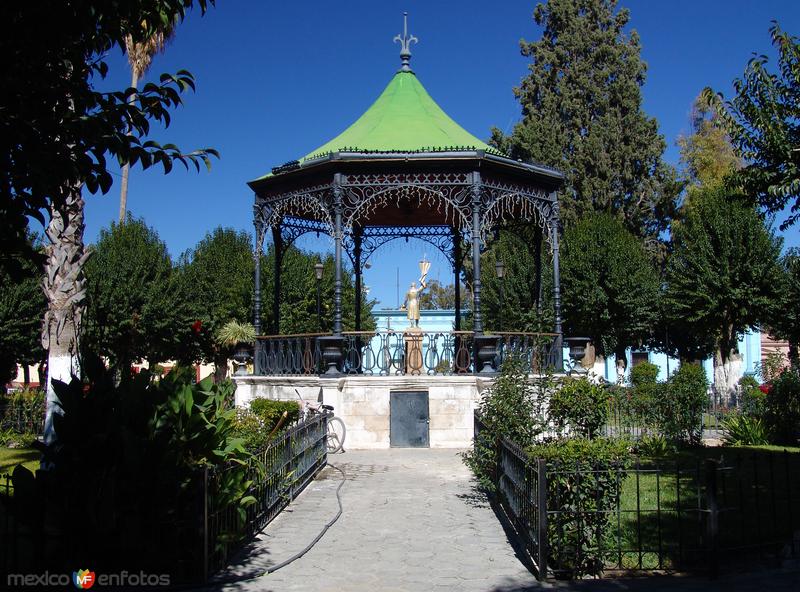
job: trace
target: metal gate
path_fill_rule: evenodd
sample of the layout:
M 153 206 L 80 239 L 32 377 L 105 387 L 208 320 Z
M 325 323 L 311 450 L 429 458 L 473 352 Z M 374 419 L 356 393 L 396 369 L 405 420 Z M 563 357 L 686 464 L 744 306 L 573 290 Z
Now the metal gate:
M 390 396 L 390 447 L 429 447 L 429 404 L 427 391 L 391 391 Z

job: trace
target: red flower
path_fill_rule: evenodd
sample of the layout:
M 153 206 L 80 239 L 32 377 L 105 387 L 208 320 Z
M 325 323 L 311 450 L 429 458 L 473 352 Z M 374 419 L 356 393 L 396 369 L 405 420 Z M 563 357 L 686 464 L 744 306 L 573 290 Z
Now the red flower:
M 759 386 L 759 390 L 765 394 L 769 394 L 770 390 L 771 392 L 772 384 L 770 383 L 766 383 Z
M 192 329 L 195 334 L 199 336 L 202 327 L 202 323 L 200 320 L 196 320 L 192 325 Z

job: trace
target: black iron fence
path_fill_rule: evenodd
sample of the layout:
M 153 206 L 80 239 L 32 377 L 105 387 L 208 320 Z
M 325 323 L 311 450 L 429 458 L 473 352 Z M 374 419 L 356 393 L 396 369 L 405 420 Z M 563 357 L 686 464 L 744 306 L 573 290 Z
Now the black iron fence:
M 669 461 L 634 458 L 620 466 L 555 463 L 532 458 L 518 445 L 505 439 L 494 439 L 476 414 L 475 425 L 475 446 L 495 445 L 497 464 L 493 478 L 500 502 L 532 558 L 539 578 L 569 575 L 573 570 L 592 568 L 598 572 L 679 571 L 717 573 L 720 567 L 746 560 L 800 556 L 800 454 L 783 451 L 705 451 L 701 454 L 679 456 Z
M 159 515 L 170 514 L 173 518 L 154 521 L 121 515 L 120 520 L 136 530 L 136 534 L 123 535 L 121 540 L 104 540 L 105 549 L 98 549 L 97 541 L 86 541 L 80 529 L 53 529 L 54 521 L 40 518 L 53 515 L 54 509 L 46 507 L 46 498 L 38 501 L 15 499 L 15 490 L 9 475 L 0 475 L 0 573 L 33 574 L 74 567 L 89 557 L 106 556 L 117 565 L 129 566 L 128 561 L 150 573 L 170 574 L 171 584 L 203 582 L 225 565 L 233 553 L 267 525 L 314 477 L 326 464 L 325 436 L 329 414 L 316 414 L 280 435 L 254 457 L 246 467 L 232 465 L 205 469 L 187 483 L 184 507 L 159 509 Z M 139 548 L 125 548 L 132 541 L 138 541 Z
M 358 331 L 344 332 L 340 371 L 345 374 L 378 375 L 446 375 L 475 373 L 475 334 L 471 331 L 439 331 L 389 330 L 385 331 Z M 300 334 L 296 335 L 258 337 L 256 375 L 313 375 L 322 373 L 326 370 L 319 338 L 330 334 Z M 545 333 L 497 332 L 496 350 L 493 367 L 498 368 L 509 355 L 523 357 L 532 373 L 538 374 L 549 368 L 559 368 L 561 352 L 555 345 L 557 335 Z
M 0 401 L 0 431 L 9 430 L 19 434 L 39 435 L 43 432 L 44 416 L 44 403 L 42 397 L 32 397 L 26 400 L 20 397 L 10 402 L 4 402 Z

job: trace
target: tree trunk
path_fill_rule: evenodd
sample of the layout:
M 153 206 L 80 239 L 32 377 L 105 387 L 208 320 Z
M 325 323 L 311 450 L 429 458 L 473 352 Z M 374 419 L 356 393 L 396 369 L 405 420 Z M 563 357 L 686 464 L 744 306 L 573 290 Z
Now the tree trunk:
M 48 355 L 47 365 L 48 373 L 46 388 L 46 410 L 44 440 L 47 444 L 55 441 L 52 418 L 56 408 L 57 397 L 52 387 L 54 380 L 69 382 L 73 375 L 79 376 L 78 342 L 79 330 L 84 309 L 85 283 L 83 268 L 90 253 L 84 249 L 83 239 L 84 227 L 84 202 L 81 196 L 81 187 L 74 187 L 61 209 L 50 211 L 50 221 L 46 230 L 48 241 L 43 287 L 48 303 L 42 331 L 42 344 Z
M 120 195 L 119 222 L 122 225 L 125 221 L 127 209 L 127 199 L 128 187 L 129 171 L 130 167 L 129 163 L 125 163 L 122 168 L 121 174 Z M 132 73 L 131 88 L 138 88 L 138 73 L 136 68 L 132 68 Z M 129 98 L 129 103 L 133 103 L 136 99 L 136 93 Z
M 216 352 L 214 359 L 215 368 L 214 373 L 214 380 L 216 384 L 226 379 L 228 371 L 228 358 L 225 352 Z
M 22 366 L 23 372 L 23 384 L 25 388 L 29 387 L 30 383 L 30 368 L 26 361 Z
M 789 342 L 788 355 L 791 367 L 796 370 L 800 370 L 800 349 L 798 343 L 790 340 Z
M 716 395 L 721 403 L 726 404 L 735 399 L 737 385 L 742 376 L 742 357 L 738 350 L 733 349 L 724 357 L 722 347 L 718 347 L 715 352 L 714 357 L 714 388 Z

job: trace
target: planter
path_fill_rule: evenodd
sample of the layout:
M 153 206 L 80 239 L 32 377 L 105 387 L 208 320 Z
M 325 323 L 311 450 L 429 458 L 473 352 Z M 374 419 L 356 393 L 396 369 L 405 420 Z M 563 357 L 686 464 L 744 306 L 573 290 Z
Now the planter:
M 332 376 L 340 374 L 339 368 L 343 358 L 343 352 L 344 338 L 340 336 L 324 336 L 318 338 L 319 343 L 322 354 L 323 366 L 325 369 L 324 375 Z
M 235 367 L 234 376 L 244 376 L 248 374 L 246 367 L 248 363 L 252 362 L 253 358 L 253 346 L 249 343 L 241 342 L 236 344 L 232 358 L 234 367 Z
M 498 350 L 497 346 L 501 336 L 493 335 L 474 335 L 474 344 L 477 360 L 476 369 L 480 374 L 493 373 L 497 372 L 494 366 Z

